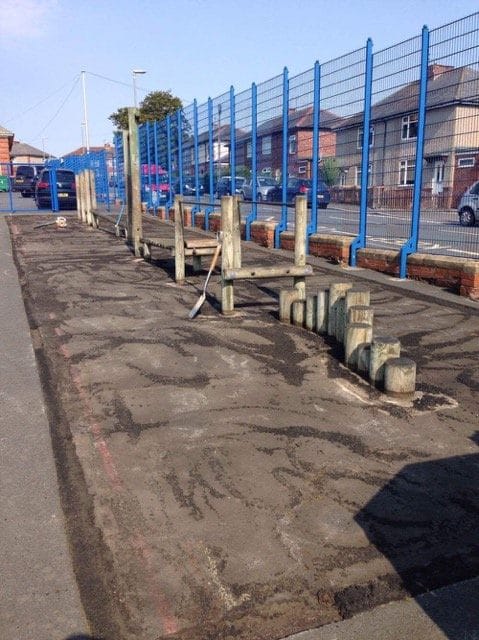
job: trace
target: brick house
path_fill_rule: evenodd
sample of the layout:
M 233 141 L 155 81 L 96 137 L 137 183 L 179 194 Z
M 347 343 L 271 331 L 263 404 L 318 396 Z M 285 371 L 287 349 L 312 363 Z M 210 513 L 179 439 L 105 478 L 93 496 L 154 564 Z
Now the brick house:
M 288 175 L 310 178 L 312 174 L 313 136 L 313 106 L 308 107 L 290 110 L 288 118 Z M 280 177 L 282 166 L 283 125 L 282 115 L 268 120 L 257 127 L 257 163 L 258 173 L 270 174 L 275 177 Z M 336 153 L 336 133 L 333 127 L 340 122 L 331 111 L 321 110 L 320 115 L 319 146 L 320 160 L 327 157 L 334 157 Z M 251 167 L 252 161 L 252 153 L 251 134 L 245 134 L 237 139 L 237 164 Z
M 14 134 L 5 128 L 0 125 L 0 175 L 10 175 L 10 163 L 11 159 L 10 154 L 13 144 Z
M 50 158 L 50 155 L 41 150 L 34 147 L 28 144 L 14 140 L 10 153 L 11 161 L 14 165 L 25 164 L 36 164 L 43 165 L 46 158 Z
M 422 190 L 422 206 L 430 208 L 455 208 L 466 187 L 479 178 L 479 72 L 469 67 L 456 68 L 451 66 L 432 64 L 428 67 L 427 98 Z M 377 207 L 405 208 L 410 206 L 413 190 L 418 119 L 417 108 L 418 104 L 419 82 L 415 80 L 371 106 L 371 128 L 369 134 L 369 160 L 368 177 L 370 206 Z M 339 184 L 333 195 L 335 200 L 345 202 L 358 202 L 361 177 L 361 155 L 363 114 L 359 113 L 343 121 L 336 131 L 337 163 L 341 169 Z

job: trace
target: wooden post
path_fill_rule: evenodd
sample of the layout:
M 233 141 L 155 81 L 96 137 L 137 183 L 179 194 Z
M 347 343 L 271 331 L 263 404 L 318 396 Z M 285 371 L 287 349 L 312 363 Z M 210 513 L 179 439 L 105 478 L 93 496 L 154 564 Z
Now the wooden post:
M 370 354 L 371 346 L 370 342 L 366 343 L 362 343 L 357 346 L 357 372 L 364 376 L 369 376 L 370 358 Z
M 221 199 L 221 213 L 223 237 L 222 250 L 222 273 L 226 269 L 233 268 L 235 260 L 234 223 L 234 202 L 232 196 L 223 196 Z M 226 280 L 222 276 L 222 313 L 225 315 L 231 315 L 234 311 L 234 285 L 232 280 Z
M 95 174 L 94 170 L 89 170 L 90 198 L 91 205 L 91 209 L 95 212 L 97 211 L 96 186 L 96 181 Z M 98 228 L 98 219 L 91 215 L 91 223 L 94 227 Z
M 316 326 L 315 331 L 319 334 L 328 334 L 328 321 L 329 313 L 328 315 L 329 301 L 329 289 L 321 289 L 317 291 Z
M 130 172 L 130 156 L 129 149 L 130 143 L 129 138 L 129 134 L 127 130 L 122 130 L 123 144 L 123 160 L 124 168 L 125 204 L 127 215 L 127 223 L 125 229 L 125 236 L 127 240 L 131 240 L 130 229 L 131 225 L 129 212 L 131 205 L 131 195 Z
M 295 266 L 299 266 L 304 267 L 306 264 L 306 252 L 307 230 L 307 200 L 306 196 L 297 196 L 295 202 L 295 247 L 294 254 Z M 294 288 L 299 292 L 302 299 L 305 299 L 306 295 L 306 280 L 304 276 L 294 278 Z
M 347 325 L 345 337 L 345 364 L 352 369 L 356 369 L 358 366 L 358 346 L 372 341 L 372 325 L 365 323 L 351 323 Z
M 75 187 L 77 202 L 77 218 L 81 221 L 81 200 L 80 179 L 80 174 L 75 174 Z
M 81 171 L 79 174 L 79 179 L 80 201 L 80 217 L 82 222 L 85 223 L 86 221 L 86 217 L 85 184 L 85 172 Z
M 348 308 L 347 323 L 363 323 L 370 324 L 372 327 L 373 321 L 373 310 L 369 306 L 361 305 L 355 305 Z
M 344 306 L 340 301 L 344 299 L 348 290 L 352 287 L 352 283 L 340 282 L 342 283 L 332 283 L 329 290 L 328 313 L 328 335 L 335 337 L 337 336 L 337 326 L 341 309 L 339 308 Z
M 129 198 L 127 211 L 128 215 L 128 232 L 129 238 L 133 243 L 135 256 L 141 256 L 140 239 L 142 235 L 141 191 L 140 176 L 139 145 L 138 132 L 137 109 L 129 107 L 128 112 L 129 152 L 130 157 L 128 182 L 129 184 L 128 194 Z
M 185 278 L 185 253 L 184 230 L 184 222 L 183 199 L 182 195 L 175 195 L 174 204 L 175 246 L 175 281 L 179 284 L 184 284 Z
M 234 257 L 233 255 L 234 268 L 241 268 L 242 261 L 241 242 L 241 200 L 240 196 L 235 195 L 233 199 L 234 200 L 233 209 L 233 247 Z
M 290 290 L 280 290 L 279 303 L 279 320 L 284 323 L 291 324 L 291 318 L 292 306 L 294 302 L 300 299 L 300 294 L 295 288 Z
M 311 331 L 315 331 L 317 324 L 317 295 L 306 296 L 305 318 L 304 323 L 305 328 Z
M 86 221 L 89 226 L 93 226 L 91 210 L 91 197 L 90 178 L 90 174 L 88 170 L 84 170 L 84 184 L 85 206 L 85 213 Z
M 383 384 L 385 367 L 386 362 L 391 358 L 396 358 L 400 356 L 400 341 L 395 338 L 387 336 L 380 337 L 375 337 L 371 345 L 369 374 L 370 382 L 376 386 L 380 386 Z
M 403 357 L 392 358 L 387 361 L 385 365 L 384 384 L 384 388 L 387 393 L 394 396 L 403 397 L 409 397 L 413 395 L 415 391 L 416 377 L 416 363 L 411 359 Z
M 303 298 L 299 300 L 293 301 L 292 306 L 292 319 L 293 325 L 303 327 L 305 319 L 305 308 L 306 302 Z

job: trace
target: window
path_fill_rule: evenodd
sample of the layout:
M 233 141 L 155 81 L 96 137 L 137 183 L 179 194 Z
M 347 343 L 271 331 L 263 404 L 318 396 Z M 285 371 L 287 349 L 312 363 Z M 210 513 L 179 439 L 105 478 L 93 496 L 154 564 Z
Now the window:
M 355 186 L 360 187 L 361 187 L 361 181 L 362 173 L 361 166 L 356 166 L 355 169 Z M 368 186 L 371 186 L 372 170 L 372 166 L 370 163 L 368 166 Z
M 303 174 L 307 173 L 307 166 L 303 165 L 302 165 L 298 167 L 298 172 L 299 174 Z
M 458 165 L 456 165 L 460 168 L 472 167 L 475 165 L 475 161 L 474 157 L 464 157 L 458 159 Z
M 415 160 L 405 160 L 400 162 L 399 173 L 399 185 L 405 186 L 414 184 Z
M 347 172 L 344 170 L 342 170 L 339 175 L 339 186 L 343 186 L 342 187 L 346 186 L 347 176 Z
M 357 149 L 362 149 L 363 141 L 363 130 L 361 127 L 358 131 L 357 144 Z M 369 141 L 369 147 L 372 147 L 374 143 L 374 126 L 370 126 Z
M 251 158 L 252 156 L 252 142 L 250 141 L 249 140 L 246 144 L 246 156 L 247 158 Z
M 297 139 L 296 135 L 290 135 L 289 138 L 289 155 L 293 155 L 297 153 Z
M 271 147 L 272 149 L 271 140 L 271 136 L 266 136 L 262 138 L 262 155 L 271 155 Z
M 412 115 L 404 116 L 402 119 L 401 140 L 408 140 L 417 138 L 418 118 L 417 113 Z

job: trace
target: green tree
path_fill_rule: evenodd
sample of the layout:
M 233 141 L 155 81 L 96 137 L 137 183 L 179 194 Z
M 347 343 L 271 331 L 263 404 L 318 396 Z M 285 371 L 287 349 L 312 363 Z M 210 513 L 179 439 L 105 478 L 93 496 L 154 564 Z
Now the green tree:
M 139 108 L 139 120 L 141 124 L 148 121 L 161 121 L 165 119 L 167 115 L 174 114 L 177 110 L 182 108 L 182 103 L 181 99 L 175 96 L 169 91 L 153 91 L 146 95 Z M 121 107 L 108 117 L 118 129 L 128 129 L 128 107 Z
M 337 184 L 340 172 L 340 168 L 337 164 L 336 158 L 332 157 L 327 157 L 322 160 L 320 170 L 323 179 L 326 184 L 331 187 Z

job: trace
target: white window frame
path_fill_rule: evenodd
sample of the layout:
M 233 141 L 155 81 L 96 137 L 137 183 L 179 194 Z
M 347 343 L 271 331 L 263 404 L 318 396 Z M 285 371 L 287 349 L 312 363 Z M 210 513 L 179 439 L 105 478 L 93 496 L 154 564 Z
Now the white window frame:
M 272 153 L 272 139 L 271 135 L 267 135 L 269 136 L 265 136 L 262 138 L 261 147 L 261 151 L 263 156 L 270 156 Z
M 301 174 L 305 174 L 307 171 L 307 165 L 300 165 L 298 169 L 298 173 Z
M 399 162 L 399 168 L 398 185 L 401 186 L 410 186 L 414 184 L 415 160 L 410 159 L 406 159 Z M 412 179 L 408 182 L 408 172 L 412 172 Z
M 363 128 L 359 128 L 358 130 L 357 141 L 357 149 L 362 149 L 363 139 Z M 374 145 L 374 125 L 370 125 L 369 144 L 369 148 L 372 148 Z
M 339 186 L 344 187 L 346 186 L 347 182 L 347 171 L 343 170 L 342 170 L 339 175 Z
M 458 158 L 457 168 L 467 168 L 474 167 L 475 165 L 475 158 L 471 156 L 467 156 L 469 157 L 462 157 Z
M 247 141 L 246 144 L 246 158 L 252 158 L 252 141 Z
M 361 187 L 361 173 L 362 175 L 361 165 L 357 165 L 356 167 L 355 165 L 355 186 L 357 187 Z M 373 186 L 371 185 L 372 177 L 372 163 L 369 163 L 368 168 L 368 187 Z
M 418 114 L 410 114 L 406 116 L 403 116 L 401 126 L 401 140 L 404 141 L 414 140 L 417 138 L 418 118 Z M 411 127 L 415 123 L 416 135 L 411 135 Z
M 289 155 L 295 155 L 297 152 L 297 135 L 293 134 L 289 136 L 288 143 L 288 151 Z

